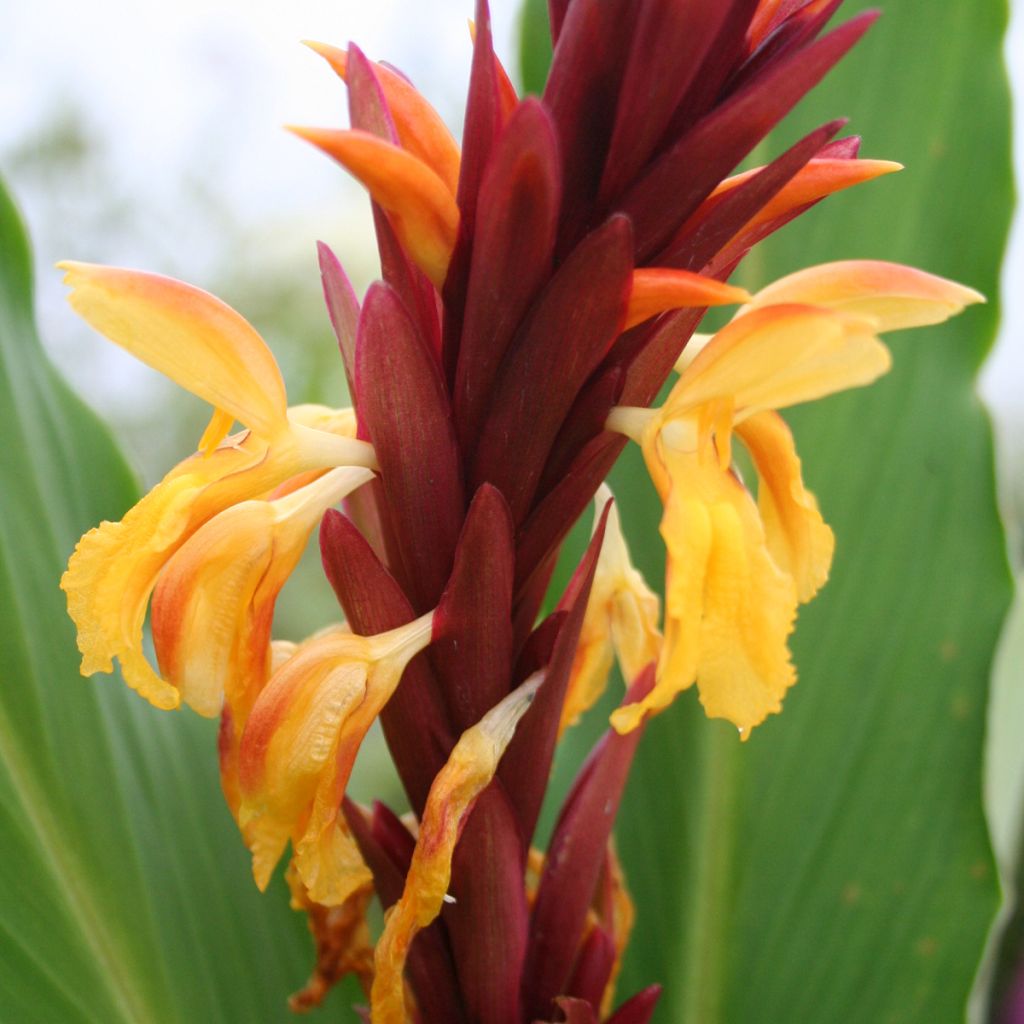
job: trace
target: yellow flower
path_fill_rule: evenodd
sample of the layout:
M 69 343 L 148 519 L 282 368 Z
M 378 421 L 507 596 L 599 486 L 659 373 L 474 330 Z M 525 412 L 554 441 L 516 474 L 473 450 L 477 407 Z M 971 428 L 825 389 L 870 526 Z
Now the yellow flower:
M 371 994 L 371 1013 L 374 1024 L 404 1024 L 409 1019 L 405 1005 L 403 971 L 410 946 L 417 933 L 431 923 L 440 913 L 450 883 L 453 854 L 462 828 L 477 798 L 490 782 L 522 716 L 527 711 L 542 679 L 535 675 L 488 711 L 477 724 L 463 733 L 431 787 L 420 824 L 418 837 L 401 899 L 389 910 L 375 956 L 375 973 Z
M 758 293 L 727 327 L 692 347 L 697 353 L 681 360 L 681 375 L 664 406 L 658 410 L 616 409 L 607 425 L 638 440 L 665 509 L 660 529 L 667 548 L 665 639 L 654 688 L 645 699 L 614 711 L 611 722 L 622 733 L 636 727 L 646 713 L 660 710 L 696 681 L 707 715 L 731 720 L 745 737 L 770 713 L 780 711 L 783 695 L 796 679 L 787 644 L 799 603 L 809 600 L 827 579 L 835 543 L 813 497 L 804 486 L 791 433 L 775 410 L 873 382 L 890 368 L 891 356 L 876 334 L 880 331 L 939 322 L 982 297 L 970 289 L 910 268 L 871 261 L 854 261 L 811 268 L 779 281 Z M 749 451 L 759 479 L 757 503 L 732 468 L 731 441 L 734 431 Z
M 369 728 L 395 690 L 410 659 L 430 643 L 433 612 L 398 628 L 369 638 L 333 629 L 303 643 L 277 668 L 257 698 L 245 724 L 239 753 L 240 827 L 253 856 L 253 873 L 259 889 L 264 889 L 289 840 L 293 846 L 295 868 L 311 899 L 325 906 L 339 905 L 370 876 L 338 810 L 359 748 Z
M 152 601 L 152 624 L 155 648 L 162 674 L 195 711 L 210 718 L 219 714 L 226 695 L 235 716 L 246 715 L 268 674 L 271 655 L 270 632 L 274 606 L 279 591 L 295 567 L 323 511 L 374 476 L 365 468 L 338 468 L 276 500 L 248 500 L 224 510 L 202 526 L 174 553 L 160 574 Z
M 658 660 L 662 639 L 658 626 L 660 602 L 632 563 L 610 487 L 602 484 L 596 496 L 595 528 L 606 505 L 611 501 L 604 536 L 563 706 L 560 731 L 575 723 L 583 713 L 595 703 L 604 691 L 614 652 L 628 686 L 649 663 Z
M 313 406 L 287 407 L 284 385 L 274 358 L 260 336 L 237 312 L 203 291 L 158 275 L 78 263 L 64 263 L 72 307 L 97 330 L 211 405 L 216 410 L 195 454 L 178 465 L 118 522 L 105 522 L 81 538 L 61 582 L 78 632 L 82 674 L 112 671 L 115 656 L 128 683 L 156 706 L 170 710 L 180 704 L 180 690 L 157 675 L 143 653 L 142 632 L 148 601 L 162 569 L 186 540 L 215 515 L 242 501 L 266 496 L 289 479 L 339 466 L 375 466 L 372 447 L 355 439 L 352 413 Z M 227 436 L 235 420 L 247 427 L 243 433 Z

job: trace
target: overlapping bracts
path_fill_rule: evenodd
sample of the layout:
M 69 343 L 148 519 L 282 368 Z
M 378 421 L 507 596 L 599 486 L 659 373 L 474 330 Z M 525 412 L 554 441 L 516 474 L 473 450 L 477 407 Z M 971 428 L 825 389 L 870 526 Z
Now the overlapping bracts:
M 840 264 L 784 279 L 753 297 L 727 281 L 750 247 L 828 195 L 898 168 L 860 156 L 835 120 L 799 139 L 768 165 L 734 173 L 761 140 L 861 37 L 875 16 L 869 12 L 824 32 L 841 0 L 549 0 L 555 58 L 542 96 L 519 99 L 493 49 L 487 0 L 477 0 L 462 150 L 437 114 L 401 73 L 350 47 L 310 44 L 347 83 L 351 128 L 294 129 L 366 184 L 373 206 L 382 277 L 359 303 L 336 257 L 320 244 L 323 290 L 353 398 L 355 423 L 288 415 L 274 361 L 230 312 L 166 285 L 158 289 L 156 342 L 143 345 L 142 277 L 86 278 L 76 293 L 84 314 L 99 328 L 172 377 L 182 369 L 169 354 L 194 320 L 204 373 L 181 381 L 220 409 L 195 455 L 102 538 L 141 522 L 141 561 L 124 560 L 135 603 L 126 612 L 95 582 L 87 537 L 65 580 L 90 670 L 108 668 L 111 655 L 137 669 L 146 601 L 155 585 L 154 633 L 167 681 L 148 671 L 129 680 L 161 706 L 187 699 L 209 714 L 225 694 L 220 744 L 225 792 L 250 847 L 261 886 L 290 841 L 296 904 L 309 911 L 320 951 L 331 947 L 331 907 L 339 956 L 319 966 L 299 1001 L 308 1006 L 346 969 L 359 974 L 377 1024 L 528 1024 L 560 1018 L 573 1024 L 647 1024 L 658 996 L 654 986 L 613 1009 L 615 980 L 633 915 L 609 836 L 644 722 L 695 681 L 707 710 L 749 730 L 777 707 L 794 677 L 786 642 L 798 606 L 825 581 L 832 543 L 777 409 L 871 379 L 888 364 L 877 331 L 939 320 L 978 296 L 954 285 L 885 264 Z M 617 518 L 602 492 L 591 543 L 552 613 L 538 620 L 561 544 L 606 477 L 628 435 L 640 442 L 665 507 L 662 531 L 670 554 L 663 637 L 656 600 L 631 565 Z M 273 600 L 310 518 L 343 493 L 362 485 L 322 518 L 323 565 L 348 623 L 293 648 L 269 645 Z M 600 694 L 615 649 L 629 689 L 565 801 L 545 854 L 531 847 L 559 735 Z M 380 804 L 365 810 L 344 795 L 357 747 L 377 713 L 412 810 L 405 820 Z M 369 876 L 388 915 L 372 964 L 360 918 Z M 189 624 L 231 590 L 224 637 L 204 647 Z M 731 469 L 732 433 L 749 448 L 762 484 L 756 503 Z M 708 306 L 739 304 L 737 319 L 712 339 L 690 339 Z M 216 351 L 252 351 L 236 395 Z M 233 561 L 225 515 L 261 539 Z M 225 681 L 183 672 L 203 650 Z M 675 366 L 681 375 L 663 409 L 647 409 Z M 182 524 L 166 534 L 165 496 Z M 233 418 L 252 432 L 224 442 Z M 117 309 L 135 310 L 130 331 Z M 178 497 L 178 477 L 197 483 Z

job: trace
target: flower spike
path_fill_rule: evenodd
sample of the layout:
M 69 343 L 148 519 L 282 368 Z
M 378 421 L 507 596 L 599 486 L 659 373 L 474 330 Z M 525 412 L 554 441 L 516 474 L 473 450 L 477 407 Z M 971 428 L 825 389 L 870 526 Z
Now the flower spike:
M 318 245 L 325 298 L 355 410 L 289 405 L 277 363 L 254 328 L 217 299 L 179 282 L 126 270 L 67 263 L 72 306 L 104 334 L 213 406 L 197 448 L 117 523 L 104 523 L 81 539 L 62 581 L 88 673 L 121 664 L 127 682 L 158 706 L 218 714 L 221 784 L 262 890 L 288 848 L 293 906 L 309 915 L 317 965 L 293 1007 L 314 1006 L 344 974 L 355 974 L 372 1006 L 358 1013 L 375 1024 L 650 1024 L 659 990 L 653 985 L 612 1009 L 634 911 L 614 850 L 613 823 L 647 721 L 692 686 L 709 716 L 732 721 L 743 738 L 780 707 L 797 674 L 788 647 L 798 610 L 827 582 L 835 546 L 780 410 L 877 380 L 892 363 L 880 332 L 940 321 L 982 297 L 948 280 L 876 260 L 844 261 L 798 271 L 752 294 L 726 282 L 756 244 L 830 194 L 899 169 L 888 161 L 859 159 L 860 140 L 829 119 L 748 172 L 735 169 L 862 35 L 876 15 L 869 11 L 824 34 L 842 0 L 548 0 L 554 56 L 541 94 L 520 99 L 495 52 L 488 0 L 474 0 L 473 55 L 461 143 L 402 73 L 359 50 L 309 43 L 347 84 L 350 130 L 294 129 L 360 179 L 370 195 L 381 273 L 360 300 L 327 245 Z M 606 478 L 628 438 L 638 443 L 662 504 L 660 530 L 667 552 L 664 610 L 633 564 Z M 275 600 L 318 520 L 322 566 L 346 619 L 298 643 L 271 640 Z M 542 849 L 533 848 L 561 733 L 602 695 L 614 655 L 628 686 L 609 728 L 582 765 Z M 411 811 L 401 818 L 380 803 L 365 811 L 345 794 L 358 750 L 377 717 Z M 565 538 L 596 496 L 592 539 L 551 611 L 551 584 Z M 722 329 L 697 335 L 708 306 L 738 304 Z M 372 888 L 386 917 L 375 951 L 365 916 Z M 157 671 L 145 657 L 142 634 L 151 597 Z M 674 367 L 679 374 L 662 406 L 649 409 Z M 754 469 L 745 483 L 733 455 L 739 445 Z

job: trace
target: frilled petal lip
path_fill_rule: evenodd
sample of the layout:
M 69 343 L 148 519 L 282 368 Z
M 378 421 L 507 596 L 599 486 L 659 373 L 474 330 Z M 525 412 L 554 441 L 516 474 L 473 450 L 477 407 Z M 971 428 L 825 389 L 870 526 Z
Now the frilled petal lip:
M 308 483 L 272 500 L 248 500 L 224 510 L 205 523 L 174 553 L 161 571 L 153 596 L 151 622 L 158 661 L 165 678 L 180 691 L 185 701 L 197 712 L 210 718 L 219 714 L 226 694 L 235 715 L 247 713 L 254 693 L 265 681 L 270 652 L 270 633 L 277 594 L 296 567 L 311 533 L 325 510 L 374 477 L 370 469 L 354 467 L 331 470 Z

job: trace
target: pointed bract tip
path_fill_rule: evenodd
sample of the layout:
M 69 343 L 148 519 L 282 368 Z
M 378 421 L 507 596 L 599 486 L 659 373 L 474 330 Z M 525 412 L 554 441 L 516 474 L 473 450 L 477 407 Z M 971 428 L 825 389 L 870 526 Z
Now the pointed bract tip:
M 323 129 L 286 123 L 282 126 L 284 130 L 314 145 L 320 146 L 328 129 Z
M 328 62 L 333 70 L 345 81 L 347 73 L 347 54 L 345 50 L 335 46 L 315 40 L 303 39 L 301 43 Z

